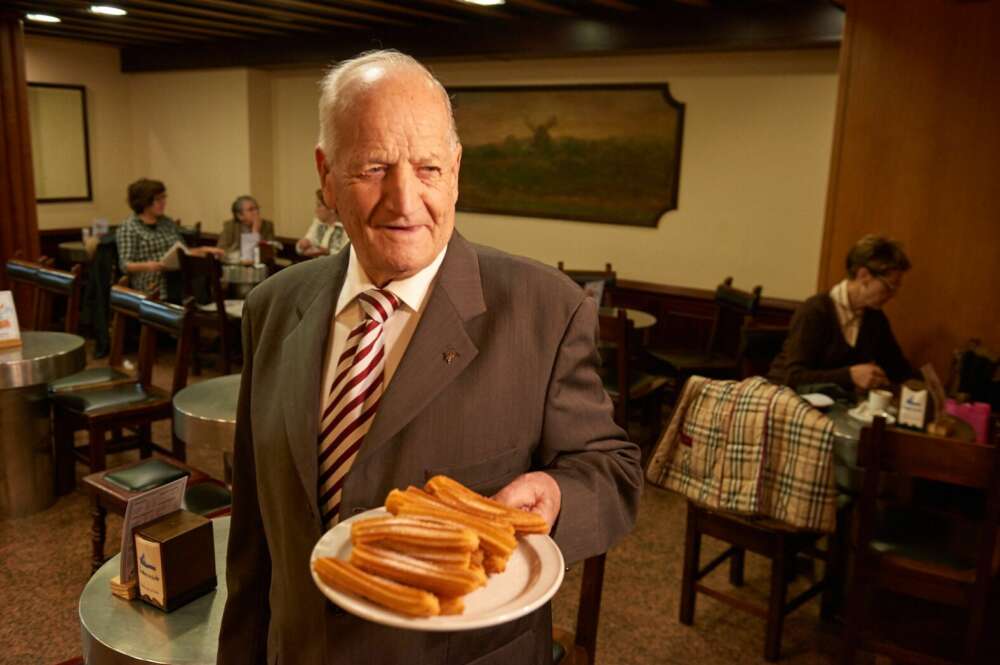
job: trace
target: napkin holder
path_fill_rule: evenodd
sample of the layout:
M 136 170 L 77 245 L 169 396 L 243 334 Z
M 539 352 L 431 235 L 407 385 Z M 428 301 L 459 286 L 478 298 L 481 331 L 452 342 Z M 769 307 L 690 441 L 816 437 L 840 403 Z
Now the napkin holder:
M 909 427 L 919 430 L 923 430 L 926 424 L 928 402 L 930 398 L 928 390 L 918 382 L 914 381 L 905 383 L 901 390 L 898 415 L 898 423 L 902 426 Z
M 135 530 L 134 534 L 138 582 L 138 595 L 145 602 L 164 611 L 170 612 L 217 587 L 213 528 L 210 520 L 185 510 L 178 510 L 147 523 Z

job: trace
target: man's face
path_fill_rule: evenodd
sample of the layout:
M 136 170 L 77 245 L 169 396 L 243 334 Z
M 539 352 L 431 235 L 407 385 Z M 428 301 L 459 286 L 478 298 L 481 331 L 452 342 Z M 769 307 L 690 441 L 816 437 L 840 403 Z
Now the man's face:
M 405 70 L 380 75 L 375 71 L 364 79 L 375 82 L 354 96 L 349 110 L 334 119 L 338 149 L 329 164 L 321 148 L 316 149 L 316 161 L 327 206 L 336 211 L 349 236 L 363 268 L 374 283 L 381 286 L 390 281 L 409 277 L 430 264 L 447 244 L 453 231 L 461 151 L 460 146 L 453 146 L 450 137 L 451 122 L 442 96 L 423 75 Z
M 244 200 L 241 205 L 240 213 L 237 216 L 241 223 L 249 227 L 260 222 L 261 217 L 258 204 L 251 200 Z

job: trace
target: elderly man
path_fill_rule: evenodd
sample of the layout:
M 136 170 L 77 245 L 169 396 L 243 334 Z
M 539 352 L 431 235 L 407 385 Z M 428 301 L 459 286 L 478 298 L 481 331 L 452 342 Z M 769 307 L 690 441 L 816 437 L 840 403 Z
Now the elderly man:
M 252 196 L 243 195 L 236 198 L 231 206 L 233 218 L 224 222 L 223 229 L 217 241 L 217 247 L 223 249 L 231 262 L 244 261 L 248 262 L 253 260 L 252 248 L 257 246 L 259 242 L 264 241 L 276 244 L 273 222 L 262 217 L 258 202 Z
M 219 663 L 344 664 L 498 665 L 550 663 L 551 615 L 547 605 L 525 617 L 488 629 L 443 633 L 400 630 L 361 620 L 329 604 L 312 584 L 308 555 L 321 534 L 339 519 L 382 504 L 387 492 L 443 473 L 508 504 L 542 514 L 569 563 L 605 551 L 632 528 L 642 482 L 637 451 L 611 419 L 612 408 L 596 371 L 596 305 L 557 270 L 469 243 L 453 231 L 461 150 L 444 88 L 415 60 L 395 52 L 374 52 L 341 64 L 325 78 L 320 104 L 321 135 L 315 156 L 326 203 L 343 221 L 352 242 L 338 254 L 293 266 L 258 286 L 248 298 L 244 315 L 245 358 L 235 447 L 234 498 L 228 558 L 228 599 L 220 635 Z

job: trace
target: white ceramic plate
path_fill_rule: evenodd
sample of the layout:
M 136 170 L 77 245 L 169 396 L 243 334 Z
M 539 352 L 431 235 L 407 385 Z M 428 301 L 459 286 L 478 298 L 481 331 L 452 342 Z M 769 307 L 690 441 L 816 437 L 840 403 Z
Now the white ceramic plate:
M 873 420 L 873 415 L 869 410 L 869 406 L 867 402 L 862 402 L 857 406 L 847 412 L 849 416 L 866 424 L 871 424 Z M 896 420 L 892 414 L 884 412 L 881 414 L 885 419 L 887 424 L 891 425 L 895 424 Z
M 834 400 L 830 397 L 822 393 L 810 393 L 799 396 L 806 401 L 812 406 L 819 409 L 826 408 L 834 404 Z
M 437 632 L 470 630 L 503 624 L 531 613 L 553 597 L 563 580 L 565 565 L 561 552 L 553 540 L 547 535 L 528 535 L 518 537 L 519 545 L 511 556 L 504 572 L 490 577 L 486 585 L 464 597 L 465 609 L 464 614 L 423 618 L 415 618 L 402 615 L 355 595 L 337 590 L 325 584 L 312 569 L 312 561 L 319 557 L 333 557 L 348 560 L 351 552 L 350 527 L 352 522 L 388 514 L 384 508 L 376 508 L 352 517 L 340 523 L 321 537 L 313 549 L 310 560 L 310 570 L 315 584 L 329 600 L 351 614 L 379 624 L 405 629 Z

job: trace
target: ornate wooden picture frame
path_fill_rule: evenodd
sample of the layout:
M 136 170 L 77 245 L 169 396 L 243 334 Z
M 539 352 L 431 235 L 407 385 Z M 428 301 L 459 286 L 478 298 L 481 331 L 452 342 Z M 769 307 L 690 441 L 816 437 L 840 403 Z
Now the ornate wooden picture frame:
M 672 97 L 667 84 L 639 84 L 449 88 L 463 150 L 458 209 L 466 211 L 651 227 L 655 227 L 664 213 L 677 208 L 684 111 L 684 105 Z

